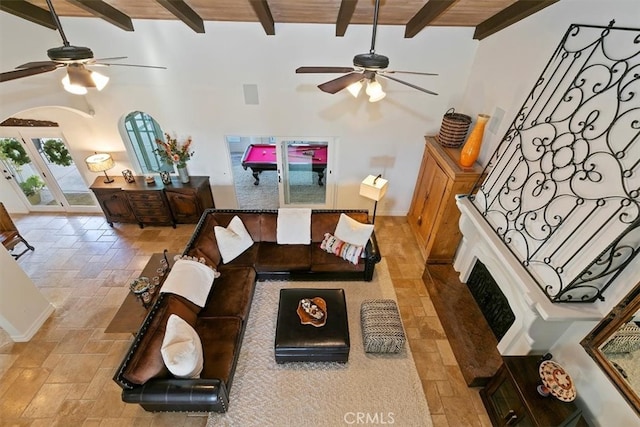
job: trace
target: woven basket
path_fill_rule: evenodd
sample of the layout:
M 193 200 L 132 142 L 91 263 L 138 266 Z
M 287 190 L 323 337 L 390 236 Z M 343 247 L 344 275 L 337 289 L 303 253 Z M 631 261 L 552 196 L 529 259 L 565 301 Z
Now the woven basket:
M 459 113 L 455 113 L 455 109 L 451 108 L 444 114 L 439 134 L 437 135 L 437 139 L 442 146 L 454 148 L 461 146 L 465 140 L 471 121 L 471 117 L 467 115 Z

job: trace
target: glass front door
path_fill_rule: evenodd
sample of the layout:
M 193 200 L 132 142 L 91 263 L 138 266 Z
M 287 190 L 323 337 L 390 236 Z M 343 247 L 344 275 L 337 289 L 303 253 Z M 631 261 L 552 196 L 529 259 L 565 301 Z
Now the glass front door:
M 317 208 L 330 208 L 333 200 L 333 183 L 330 165 L 330 158 L 333 148 L 331 139 L 306 139 L 279 139 L 277 146 L 276 144 L 278 161 L 278 179 L 280 202 L 280 206 L 305 206 Z
M 95 211 L 97 207 L 95 199 L 81 176 L 61 134 L 58 130 L 45 129 L 40 131 L 33 129 L 25 129 L 0 135 L 0 160 L 5 178 L 12 182 L 12 186 L 21 196 L 32 211 Z

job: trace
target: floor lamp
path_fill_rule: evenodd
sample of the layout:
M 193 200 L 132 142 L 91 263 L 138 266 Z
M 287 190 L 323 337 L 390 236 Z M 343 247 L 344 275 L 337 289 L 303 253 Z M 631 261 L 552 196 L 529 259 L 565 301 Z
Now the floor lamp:
M 367 198 L 375 201 L 373 215 L 372 224 L 375 224 L 375 219 L 378 201 L 382 199 L 386 193 L 388 184 L 388 181 L 382 178 L 380 174 L 376 176 L 371 175 L 367 176 L 362 182 L 360 186 L 360 190 L 359 194 Z

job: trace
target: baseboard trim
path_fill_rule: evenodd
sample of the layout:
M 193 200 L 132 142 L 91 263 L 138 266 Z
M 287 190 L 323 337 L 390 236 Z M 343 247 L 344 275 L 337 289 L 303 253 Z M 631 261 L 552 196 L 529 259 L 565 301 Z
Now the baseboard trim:
M 29 328 L 24 334 L 20 335 L 10 335 L 10 338 L 15 342 L 26 342 L 30 341 L 53 312 L 54 312 L 55 308 L 50 302 L 46 309 L 41 312 L 40 316 L 37 317 Z

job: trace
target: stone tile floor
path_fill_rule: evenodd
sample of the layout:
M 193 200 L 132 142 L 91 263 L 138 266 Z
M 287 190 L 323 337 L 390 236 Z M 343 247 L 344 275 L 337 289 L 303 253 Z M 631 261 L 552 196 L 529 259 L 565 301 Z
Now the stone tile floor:
M 0 426 L 204 426 L 207 414 L 148 413 L 137 406 L 124 404 L 120 398 L 120 389 L 111 379 L 132 339 L 129 334 L 105 334 L 104 330 L 125 297 L 129 280 L 138 276 L 152 253 L 167 249 L 171 252 L 181 252 L 195 225 L 178 225 L 176 229 L 169 227 L 147 227 L 140 229 L 136 224 L 117 224 L 111 229 L 102 215 L 75 215 L 33 214 L 12 216 L 19 229 L 36 250 L 23 256 L 18 262 L 56 309 L 30 343 L 12 343 L 0 329 Z M 388 263 L 409 341 L 426 395 L 434 427 L 491 426 L 477 389 L 467 388 L 422 280 L 423 261 L 405 218 L 378 216 L 375 230 L 381 250 Z

